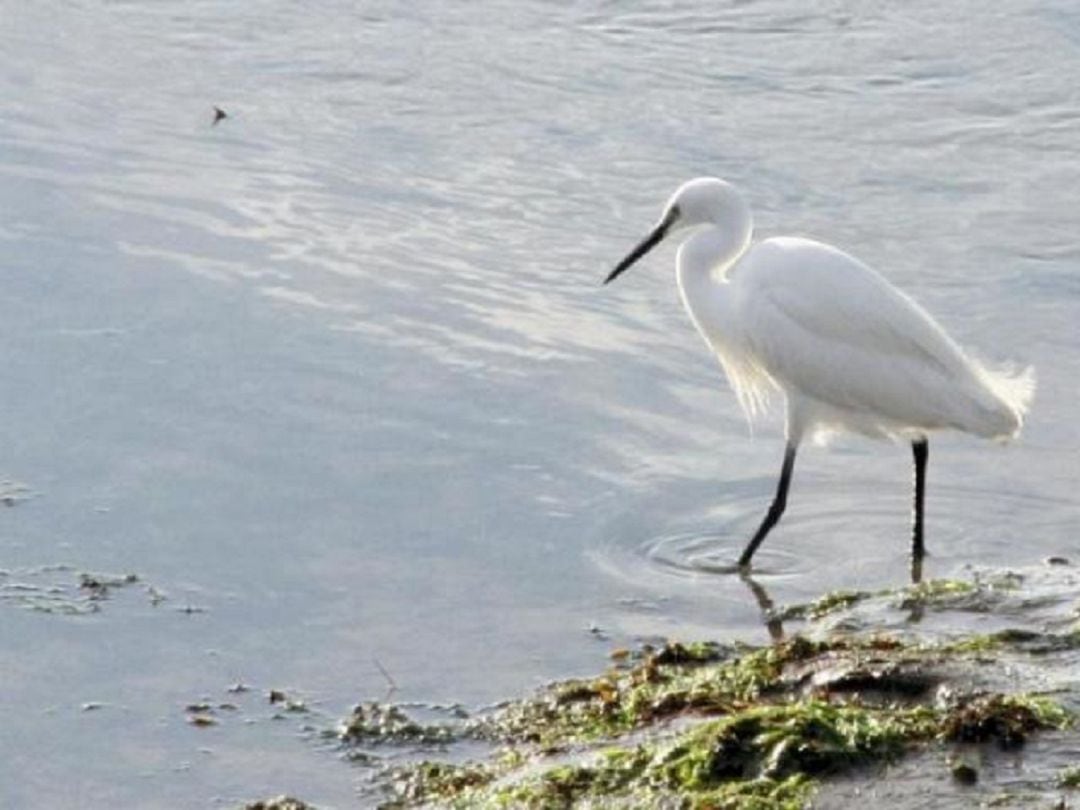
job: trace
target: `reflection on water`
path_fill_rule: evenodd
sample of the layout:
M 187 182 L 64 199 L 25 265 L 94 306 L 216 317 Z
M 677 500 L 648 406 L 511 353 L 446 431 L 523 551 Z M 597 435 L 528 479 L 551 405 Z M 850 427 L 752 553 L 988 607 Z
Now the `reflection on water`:
M 265 792 L 300 792 L 317 804 L 347 804 L 356 776 L 286 722 L 190 727 L 182 707 L 240 681 L 305 692 L 330 717 L 385 689 L 388 671 L 405 699 L 486 702 L 547 678 L 595 669 L 604 651 L 587 628 L 602 626 L 620 643 L 656 635 L 768 638 L 758 595 L 728 569 L 771 497 L 781 445 L 772 422 L 751 439 L 731 397 L 676 301 L 669 253 L 661 252 L 619 290 L 600 289 L 600 279 L 655 215 L 658 196 L 692 174 L 720 173 L 748 191 L 761 235 L 804 232 L 849 248 L 927 304 L 963 342 L 1037 366 L 1041 387 L 1024 440 L 1008 449 L 953 437 L 936 441 L 929 473 L 927 577 L 950 575 L 970 559 L 1006 566 L 1073 551 L 1078 466 L 1072 401 L 1078 369 L 1076 53 L 1080 16 L 1055 0 L 1013 0 L 989 13 L 971 3 L 806 10 L 786 0 L 708 8 L 644 2 L 605 8 L 542 4 L 349 4 L 77 3 L 49 1 L 7 7 L 0 70 L 0 322 L 5 350 L 0 416 L 0 479 L 21 482 L 14 508 L 0 511 L 0 570 L 132 571 L 190 613 L 127 597 L 87 616 L 31 613 L 1 602 L 6 743 L 0 742 L 0 805 L 116 804 L 128 807 L 229 805 Z M 905 451 L 852 440 L 800 460 L 786 518 L 759 552 L 756 580 L 778 604 L 806 600 L 835 587 L 893 587 L 907 580 L 909 474 Z M 82 753 L 103 738 L 125 741 L 91 762 Z M 214 104 L 230 116 L 211 127 Z
M 785 640 L 785 634 L 782 619 L 776 614 L 776 606 L 766 589 L 755 579 L 751 576 L 744 574 L 741 578 L 749 589 L 760 609 L 762 618 L 772 643 L 778 643 Z

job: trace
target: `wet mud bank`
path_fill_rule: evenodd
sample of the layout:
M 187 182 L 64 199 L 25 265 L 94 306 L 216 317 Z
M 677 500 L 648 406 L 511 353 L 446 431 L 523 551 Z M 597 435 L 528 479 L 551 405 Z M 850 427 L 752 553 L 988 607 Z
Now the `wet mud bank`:
M 774 643 L 760 647 L 711 641 L 668 641 L 611 650 L 606 669 L 595 676 L 553 683 L 525 698 L 470 712 L 463 707 L 362 702 L 333 731 L 344 757 L 370 773 L 358 805 L 387 807 L 561 807 L 786 808 L 846 806 L 855 801 L 887 799 L 899 807 L 1069 807 L 1079 783 L 1080 635 L 1076 575 L 1071 565 L 1050 562 L 1021 571 L 973 571 L 967 579 L 931 581 L 890 591 L 829 593 L 813 603 L 775 607 L 760 587 L 763 616 Z M 305 807 L 299 800 L 281 798 L 248 807 Z

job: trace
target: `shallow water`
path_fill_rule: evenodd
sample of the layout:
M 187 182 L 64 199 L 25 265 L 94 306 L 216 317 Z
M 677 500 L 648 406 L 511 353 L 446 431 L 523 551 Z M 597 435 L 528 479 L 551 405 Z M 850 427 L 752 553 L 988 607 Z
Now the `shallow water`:
M 50 1 L 3 5 L 5 46 L 0 56 L 0 321 L 5 352 L 0 434 L 0 606 L 0 805 L 206 807 L 291 791 L 321 806 L 347 806 L 365 776 L 316 735 L 360 698 L 394 697 L 482 704 L 554 677 L 595 670 L 610 645 L 656 634 L 767 640 L 753 593 L 725 570 L 766 507 L 780 462 L 781 438 L 776 416 L 748 432 L 735 402 L 677 303 L 668 248 L 607 289 L 598 282 L 652 222 L 665 195 L 688 175 L 718 173 L 747 190 L 761 234 L 808 233 L 853 251 L 924 302 L 961 341 L 991 359 L 1035 364 L 1040 388 L 1023 441 L 1007 448 L 946 436 L 931 447 L 928 576 L 955 575 L 968 562 L 1007 567 L 1078 552 L 1076 381 L 1080 372 L 1080 248 L 1075 191 L 1080 184 L 1080 13 L 1068 2 L 829 4 L 812 15 L 791 1 L 739 3 L 705 12 L 691 4 L 300 4 L 277 0 L 251 4 Z M 758 580 L 776 603 L 800 601 L 832 588 L 892 586 L 905 580 L 910 463 L 907 449 L 847 440 L 801 455 L 787 517 L 760 551 Z M 204 699 L 238 704 L 209 729 L 189 725 L 184 706 Z M 79 572 L 139 577 L 98 600 L 79 587 Z M 311 712 L 280 714 L 264 697 L 274 687 L 305 701 Z M 214 103 L 231 117 L 210 127 Z

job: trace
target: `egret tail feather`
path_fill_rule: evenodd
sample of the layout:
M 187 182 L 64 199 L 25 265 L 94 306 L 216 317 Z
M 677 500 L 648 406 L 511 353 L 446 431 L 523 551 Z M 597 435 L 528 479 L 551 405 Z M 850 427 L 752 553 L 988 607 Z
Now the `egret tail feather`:
M 992 415 L 977 433 L 1000 440 L 1008 440 L 1016 437 L 1022 429 L 1025 417 L 1030 408 L 1036 389 L 1035 367 L 1029 366 L 1019 369 L 1010 365 L 993 368 L 977 362 L 976 371 L 980 380 L 994 397 L 994 407 L 989 410 Z

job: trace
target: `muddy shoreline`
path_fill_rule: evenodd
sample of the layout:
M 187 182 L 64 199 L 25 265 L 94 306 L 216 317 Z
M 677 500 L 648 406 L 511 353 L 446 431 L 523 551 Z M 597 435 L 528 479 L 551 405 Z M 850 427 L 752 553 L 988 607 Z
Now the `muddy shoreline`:
M 1080 780 L 1080 736 L 1075 719 L 1080 711 L 1080 631 L 1075 570 L 1063 559 L 1017 571 L 975 571 L 967 579 L 935 580 L 894 590 L 831 592 L 810 603 L 775 607 L 762 587 L 755 590 L 774 643 L 759 647 L 715 641 L 666 641 L 610 650 L 606 669 L 595 676 L 555 682 L 526 697 L 472 712 L 463 707 L 363 701 L 332 730 L 343 757 L 369 770 L 357 806 L 390 808 L 429 807 L 574 807 L 771 808 L 836 807 L 885 798 L 899 808 L 991 806 L 1069 808 Z M 248 809 L 295 810 L 311 806 L 297 799 L 282 797 L 248 804 Z

